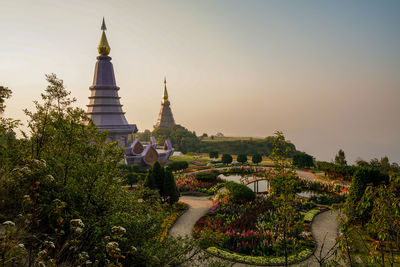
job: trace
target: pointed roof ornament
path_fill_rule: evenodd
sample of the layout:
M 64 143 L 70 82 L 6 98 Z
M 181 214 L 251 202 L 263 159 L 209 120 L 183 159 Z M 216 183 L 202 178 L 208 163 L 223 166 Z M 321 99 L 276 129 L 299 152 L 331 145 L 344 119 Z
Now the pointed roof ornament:
M 162 104 L 164 104 L 168 102 L 168 94 L 166 84 L 166 77 L 164 77 L 164 93 L 162 101 Z
M 107 27 L 106 26 L 104 16 L 103 19 L 101 29 L 103 31 L 107 30 Z
M 107 30 L 106 26 L 104 16 L 103 19 L 101 28 L 102 32 L 102 33 L 99 45 L 98 44 L 98 48 L 97 48 L 100 55 L 107 55 L 109 54 L 111 49 L 108 43 L 107 38 L 105 32 L 106 28 Z

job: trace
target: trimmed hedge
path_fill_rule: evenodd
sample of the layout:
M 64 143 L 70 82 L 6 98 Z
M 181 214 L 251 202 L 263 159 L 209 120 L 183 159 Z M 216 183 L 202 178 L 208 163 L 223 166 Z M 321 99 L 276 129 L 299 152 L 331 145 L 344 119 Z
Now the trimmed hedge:
M 213 171 L 211 172 L 203 172 L 197 173 L 196 172 L 195 177 L 198 181 L 209 182 L 216 182 L 218 174 L 220 173 Z
M 261 265 L 285 265 L 285 257 L 283 256 L 278 257 L 274 256 L 265 257 L 261 256 L 251 256 L 243 255 L 236 253 L 230 252 L 214 247 L 207 248 L 207 252 L 216 256 L 229 260 L 248 264 Z M 289 264 L 298 263 L 305 260 L 311 256 L 314 250 L 310 248 L 306 248 L 298 253 L 293 254 L 288 256 L 288 260 Z
M 233 201 L 239 202 L 243 202 L 252 201 L 255 199 L 255 193 L 249 188 L 246 185 L 235 183 L 231 181 L 225 184 L 225 187 L 229 190 L 232 195 Z
M 319 207 L 312 209 L 308 211 L 304 214 L 304 221 L 307 222 L 311 222 L 316 215 L 320 213 L 320 211 L 321 211 Z
M 168 166 L 172 171 L 176 171 L 183 170 L 187 168 L 188 168 L 189 165 L 188 162 L 184 161 L 174 161 L 170 163 L 169 162 Z

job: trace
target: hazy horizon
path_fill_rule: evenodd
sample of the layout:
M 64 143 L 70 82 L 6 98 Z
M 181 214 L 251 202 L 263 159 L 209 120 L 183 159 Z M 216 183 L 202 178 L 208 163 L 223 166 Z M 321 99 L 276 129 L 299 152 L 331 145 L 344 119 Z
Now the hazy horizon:
M 400 21 L 398 17 L 400 10 L 400 1 L 320 1 L 312 0 L 286 1 L 117 1 L 17 1 L 0 1 L 1 16 L 0 85 L 10 87 L 14 96 L 8 101 L 5 115 L 26 122 L 22 109 L 33 109 L 32 101 L 38 99 L 46 86 L 45 74 L 54 73 L 63 80 L 66 87 L 77 100 L 77 105 L 86 110 L 97 54 L 101 21 L 105 17 L 112 60 L 119 92 L 127 120 L 137 125 L 140 131 L 153 128 L 159 113 L 165 75 L 175 121 L 200 135 L 222 133 L 226 136 L 242 136 L 267 137 L 279 130 L 300 149 L 322 160 L 331 160 L 340 148 L 344 150 L 350 163 L 358 157 L 368 160 L 388 156 L 390 161 L 400 163 L 400 126 L 398 116 L 400 112 Z

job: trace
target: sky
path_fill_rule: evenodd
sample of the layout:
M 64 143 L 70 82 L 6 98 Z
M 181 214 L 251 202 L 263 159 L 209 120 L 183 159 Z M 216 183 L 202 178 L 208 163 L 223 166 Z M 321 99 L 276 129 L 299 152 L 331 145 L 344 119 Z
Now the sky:
M 23 108 L 33 109 L 33 100 L 37 100 L 46 87 L 45 74 L 54 73 L 63 80 L 66 87 L 77 100 L 76 105 L 86 109 L 96 60 L 102 17 L 106 19 L 107 33 L 116 79 L 127 120 L 137 125 L 140 131 L 153 128 L 159 113 L 165 75 L 175 121 L 200 135 L 204 133 L 213 134 L 220 132 L 227 136 L 267 137 L 279 130 L 301 150 L 311 154 L 319 160 L 332 160 L 339 149 L 344 150 L 350 163 L 358 157 L 368 160 L 388 156 L 391 162 L 400 162 L 400 1 L 339 0 L 335 1 L 315 0 L 280 1 L 264 0 L 239 1 L 233 0 L 176 0 L 108 1 L 0 0 L 0 84 L 13 90 L 13 97 L 8 101 L 5 115 L 26 122 Z

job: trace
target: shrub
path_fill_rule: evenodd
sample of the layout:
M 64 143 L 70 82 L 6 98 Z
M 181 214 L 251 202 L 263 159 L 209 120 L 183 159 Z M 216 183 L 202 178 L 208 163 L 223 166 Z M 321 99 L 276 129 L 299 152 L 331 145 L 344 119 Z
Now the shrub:
M 294 165 L 299 168 L 305 168 L 312 167 L 314 166 L 313 157 L 303 152 L 298 152 L 293 155 L 293 165 Z
M 246 186 L 242 184 L 238 184 L 233 182 L 227 182 L 225 185 L 225 186 L 230 192 L 232 196 L 233 201 L 239 202 L 243 202 L 252 201 L 255 199 L 255 194 L 251 189 Z
M 222 159 L 221 159 L 224 164 L 228 164 L 232 163 L 233 159 L 231 155 L 229 154 L 223 154 L 222 157 Z
M 262 155 L 260 154 L 254 154 L 252 157 L 252 162 L 255 164 L 259 164 L 262 160 Z
M 212 158 L 216 158 L 217 159 L 219 155 L 219 152 L 217 151 L 210 151 L 209 153 L 209 157 Z
M 214 172 L 215 171 L 211 172 L 201 172 L 196 174 L 195 177 L 198 181 L 207 182 L 216 182 L 218 174 L 218 172 Z
M 239 154 L 237 157 L 237 161 L 241 163 L 242 164 L 246 162 L 247 162 L 247 155 L 243 154 Z
M 176 171 L 183 170 L 187 168 L 188 168 L 189 165 L 188 162 L 184 161 L 175 161 L 170 163 L 169 162 L 168 166 L 172 171 Z

